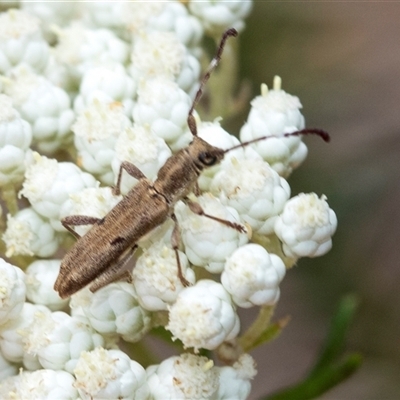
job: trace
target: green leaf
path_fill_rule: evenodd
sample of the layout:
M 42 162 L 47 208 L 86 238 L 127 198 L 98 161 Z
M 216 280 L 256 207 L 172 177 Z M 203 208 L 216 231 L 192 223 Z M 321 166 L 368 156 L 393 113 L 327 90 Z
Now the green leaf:
M 268 396 L 263 399 L 265 400 L 303 400 L 314 399 L 326 392 L 352 375 L 360 366 L 363 358 L 358 354 L 354 353 L 349 356 L 343 361 L 337 365 L 325 367 L 302 382 L 289 388 Z
M 281 333 L 284 328 L 288 323 L 291 317 L 285 317 L 269 325 L 251 344 L 245 351 L 248 352 L 261 345 L 277 338 Z
M 325 343 L 317 361 L 313 369 L 311 370 L 310 375 L 317 373 L 321 369 L 323 369 L 339 357 L 344 345 L 345 338 L 359 302 L 355 295 L 346 295 L 341 301 L 337 311 L 331 323 L 331 326 L 326 339 Z
M 266 397 L 262 400 L 301 400 L 314 399 L 340 383 L 352 375 L 360 366 L 362 362 L 361 354 L 355 353 L 350 354 L 341 361 L 337 361 L 340 356 L 348 329 L 358 304 L 357 296 L 349 295 L 343 298 L 333 319 L 331 325 L 325 344 L 314 366 L 306 378 L 301 382 L 288 388 L 282 390 Z

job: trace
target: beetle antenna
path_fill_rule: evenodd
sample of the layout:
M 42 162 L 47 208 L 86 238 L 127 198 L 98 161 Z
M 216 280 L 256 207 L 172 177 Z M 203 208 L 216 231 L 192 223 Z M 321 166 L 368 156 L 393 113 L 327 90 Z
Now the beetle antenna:
M 271 138 L 278 138 L 294 136 L 309 135 L 316 135 L 322 138 L 326 142 L 330 142 L 330 136 L 325 130 L 314 128 L 309 129 L 304 129 L 297 131 L 289 133 L 285 133 L 281 135 L 277 136 L 278 135 L 272 135 L 260 137 L 237 145 L 230 148 L 224 151 L 224 153 L 243 147 L 247 146 L 253 143 Z
M 219 63 L 224 48 L 227 40 L 230 36 L 235 37 L 239 34 L 234 28 L 230 28 L 224 33 L 222 37 L 216 54 L 210 63 L 206 72 L 203 77 L 198 90 L 194 99 L 191 107 L 188 114 L 187 122 L 190 130 L 193 136 L 197 136 L 197 128 L 195 119 L 193 115 L 194 110 L 202 96 L 203 92 L 203 88 L 209 79 L 212 73 Z

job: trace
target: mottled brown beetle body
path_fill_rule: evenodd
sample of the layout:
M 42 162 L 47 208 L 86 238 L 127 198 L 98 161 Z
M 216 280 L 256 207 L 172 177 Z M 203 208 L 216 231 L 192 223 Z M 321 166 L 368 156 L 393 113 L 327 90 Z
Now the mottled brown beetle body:
M 205 162 L 214 165 L 223 159 L 224 151 L 195 136 L 193 140 L 188 147 L 181 150 L 169 158 L 160 170 L 154 183 L 145 178 L 141 178 L 138 182 L 118 204 L 102 219 L 94 219 L 93 227 L 73 245 L 62 261 L 59 275 L 53 288 L 64 298 L 69 296 L 92 282 L 91 290 L 95 290 L 120 277 L 120 273 L 124 271 L 124 266 L 134 252 L 136 243 L 144 236 L 152 230 L 163 223 L 172 214 L 175 203 L 191 192 L 202 170 L 208 166 Z M 69 217 L 62 221 L 68 230 Z

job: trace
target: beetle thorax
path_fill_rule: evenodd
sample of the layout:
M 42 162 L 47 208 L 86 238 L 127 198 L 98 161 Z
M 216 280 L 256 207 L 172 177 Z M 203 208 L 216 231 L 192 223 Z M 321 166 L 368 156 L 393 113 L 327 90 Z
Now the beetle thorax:
M 185 148 L 179 151 L 168 159 L 164 165 L 159 171 L 154 185 L 154 189 L 165 197 L 170 205 L 174 204 L 192 191 L 201 172 L 205 169 L 220 162 L 224 156 L 224 151 L 207 143 L 199 137 L 194 137 L 193 141 Z

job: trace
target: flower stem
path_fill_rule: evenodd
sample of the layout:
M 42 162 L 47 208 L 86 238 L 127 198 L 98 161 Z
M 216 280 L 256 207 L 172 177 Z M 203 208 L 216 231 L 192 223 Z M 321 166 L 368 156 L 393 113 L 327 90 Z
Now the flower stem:
M 18 207 L 17 196 L 16 190 L 14 185 L 8 185 L 4 187 L 3 187 L 1 191 L 1 194 L 9 213 L 12 215 L 15 215 L 19 209 Z
M 260 307 L 259 313 L 256 319 L 243 335 L 239 338 L 239 342 L 244 352 L 248 352 L 249 350 L 257 340 L 268 327 L 269 325 L 275 309 L 275 305 L 273 306 L 264 306 Z

